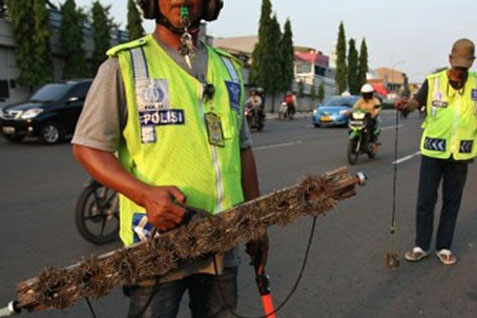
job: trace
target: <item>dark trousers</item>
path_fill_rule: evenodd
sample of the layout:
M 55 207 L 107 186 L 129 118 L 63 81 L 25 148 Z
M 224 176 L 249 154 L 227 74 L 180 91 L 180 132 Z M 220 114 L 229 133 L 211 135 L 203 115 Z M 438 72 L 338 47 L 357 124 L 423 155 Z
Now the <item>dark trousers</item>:
M 130 304 L 128 318 L 175 318 L 177 315 L 182 297 L 186 290 L 188 290 L 190 301 L 189 305 L 191 313 L 190 317 L 195 318 L 230 318 L 237 305 L 237 277 L 238 267 L 225 268 L 222 275 L 216 275 L 198 274 L 176 281 L 155 286 L 135 286 L 130 288 Z M 145 307 L 154 290 L 154 295 L 151 302 L 141 316 L 137 316 Z
M 438 190 L 441 179 L 443 179 L 442 194 L 443 203 L 438 228 L 436 240 L 436 250 L 445 249 L 450 249 L 452 242 L 457 219 L 467 175 L 468 163 L 448 160 L 435 159 L 430 157 L 422 156 L 421 162 L 417 206 L 416 235 L 416 246 L 420 247 L 425 251 L 429 250 L 432 238 L 435 206 L 438 196 Z
M 371 134 L 371 142 L 376 142 L 377 140 L 376 130 L 377 126 L 377 118 L 369 118 L 368 124 L 368 128 Z

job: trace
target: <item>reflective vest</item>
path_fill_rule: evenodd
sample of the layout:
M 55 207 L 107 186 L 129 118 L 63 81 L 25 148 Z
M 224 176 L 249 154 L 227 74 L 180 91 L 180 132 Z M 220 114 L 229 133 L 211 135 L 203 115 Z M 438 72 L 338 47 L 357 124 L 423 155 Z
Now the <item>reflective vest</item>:
M 127 100 L 128 114 L 127 122 L 123 134 L 123 141 L 118 149 L 119 158 L 124 167 L 138 179 L 150 185 L 163 186 L 177 186 L 186 196 L 188 206 L 216 214 L 244 201 L 241 183 L 241 170 L 239 136 L 243 113 L 244 88 L 239 62 L 230 55 L 207 46 L 208 58 L 207 83 L 214 86 L 215 92 L 211 98 L 203 97 L 204 85 L 174 62 L 152 36 L 148 35 L 138 40 L 112 48 L 107 55 L 118 57 Z M 152 227 L 147 221 L 146 210 L 124 196 L 120 196 L 120 236 L 125 245 L 145 240 L 152 231 Z M 204 115 L 210 112 L 220 116 L 225 147 L 210 145 Z
M 426 119 L 423 125 L 424 131 L 421 142 L 421 153 L 426 156 L 441 159 L 448 159 L 452 156 L 456 160 L 469 160 L 476 156 L 477 148 L 476 144 L 477 128 L 477 74 L 469 72 L 467 81 L 463 90 L 457 91 L 450 84 L 447 74 L 448 69 L 439 73 L 430 75 L 427 79 L 429 87 L 427 103 L 427 114 Z

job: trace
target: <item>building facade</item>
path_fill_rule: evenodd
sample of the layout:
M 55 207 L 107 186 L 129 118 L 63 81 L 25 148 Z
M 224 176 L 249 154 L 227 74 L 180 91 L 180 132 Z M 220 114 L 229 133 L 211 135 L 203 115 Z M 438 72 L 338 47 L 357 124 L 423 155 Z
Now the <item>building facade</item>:
M 335 74 L 334 70 L 330 68 L 330 58 L 314 48 L 294 46 L 294 66 L 295 80 L 293 86 L 293 91 L 300 92 L 300 86 L 303 85 L 303 91 L 305 95 L 309 95 L 314 84 L 316 89 L 323 83 L 325 90 L 325 98 L 335 94 Z M 252 56 L 255 46 L 258 42 L 258 36 L 240 36 L 242 37 L 219 38 L 214 38 L 212 42 L 214 46 L 226 51 L 230 53 L 244 61 L 246 66 L 244 72 L 247 85 L 248 83 L 248 75 L 252 60 Z M 309 97 L 301 97 L 304 110 L 312 107 L 314 103 Z M 270 98 L 267 98 L 267 109 L 271 109 Z M 274 105 L 273 109 L 277 109 L 277 105 Z M 277 98 L 278 102 L 281 99 Z

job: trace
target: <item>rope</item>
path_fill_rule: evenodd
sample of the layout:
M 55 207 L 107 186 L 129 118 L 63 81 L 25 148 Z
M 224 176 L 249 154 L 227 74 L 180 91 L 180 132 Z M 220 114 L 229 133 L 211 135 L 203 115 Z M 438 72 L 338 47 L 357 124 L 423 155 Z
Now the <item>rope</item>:
M 288 302 L 295 293 L 300 283 L 304 273 L 308 260 L 310 250 L 314 236 L 316 224 L 317 217 L 313 217 L 312 225 L 303 261 L 300 271 L 296 280 L 291 290 L 282 303 L 272 312 L 266 315 L 258 316 L 244 316 L 239 314 L 234 311 L 230 310 L 232 315 L 237 318 L 267 318 L 279 312 Z M 228 304 L 225 298 L 223 293 L 222 286 L 219 281 L 218 287 L 219 287 L 220 296 L 222 301 L 227 307 L 232 308 L 231 304 Z M 217 263 L 214 257 L 213 263 L 214 261 L 214 270 L 217 275 L 218 272 Z

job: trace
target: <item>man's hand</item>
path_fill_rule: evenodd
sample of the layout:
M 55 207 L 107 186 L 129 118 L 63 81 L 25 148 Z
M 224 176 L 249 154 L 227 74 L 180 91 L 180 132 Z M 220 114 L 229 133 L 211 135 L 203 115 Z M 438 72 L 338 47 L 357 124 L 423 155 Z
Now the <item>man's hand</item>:
M 265 236 L 258 240 L 249 241 L 246 245 L 246 251 L 249 255 L 251 259 L 252 263 L 257 269 L 257 273 L 261 276 L 264 272 L 265 266 L 267 262 L 268 257 L 269 245 L 268 234 L 265 234 Z
M 409 98 L 407 97 L 397 99 L 393 104 L 395 106 L 393 107 L 399 110 L 403 110 L 407 108 L 408 108 Z
M 148 221 L 160 231 L 164 232 L 175 228 L 183 219 L 185 212 L 184 205 L 185 207 L 186 198 L 182 192 L 178 188 L 170 186 L 151 186 L 144 195 L 143 200 L 143 206 L 147 212 Z

